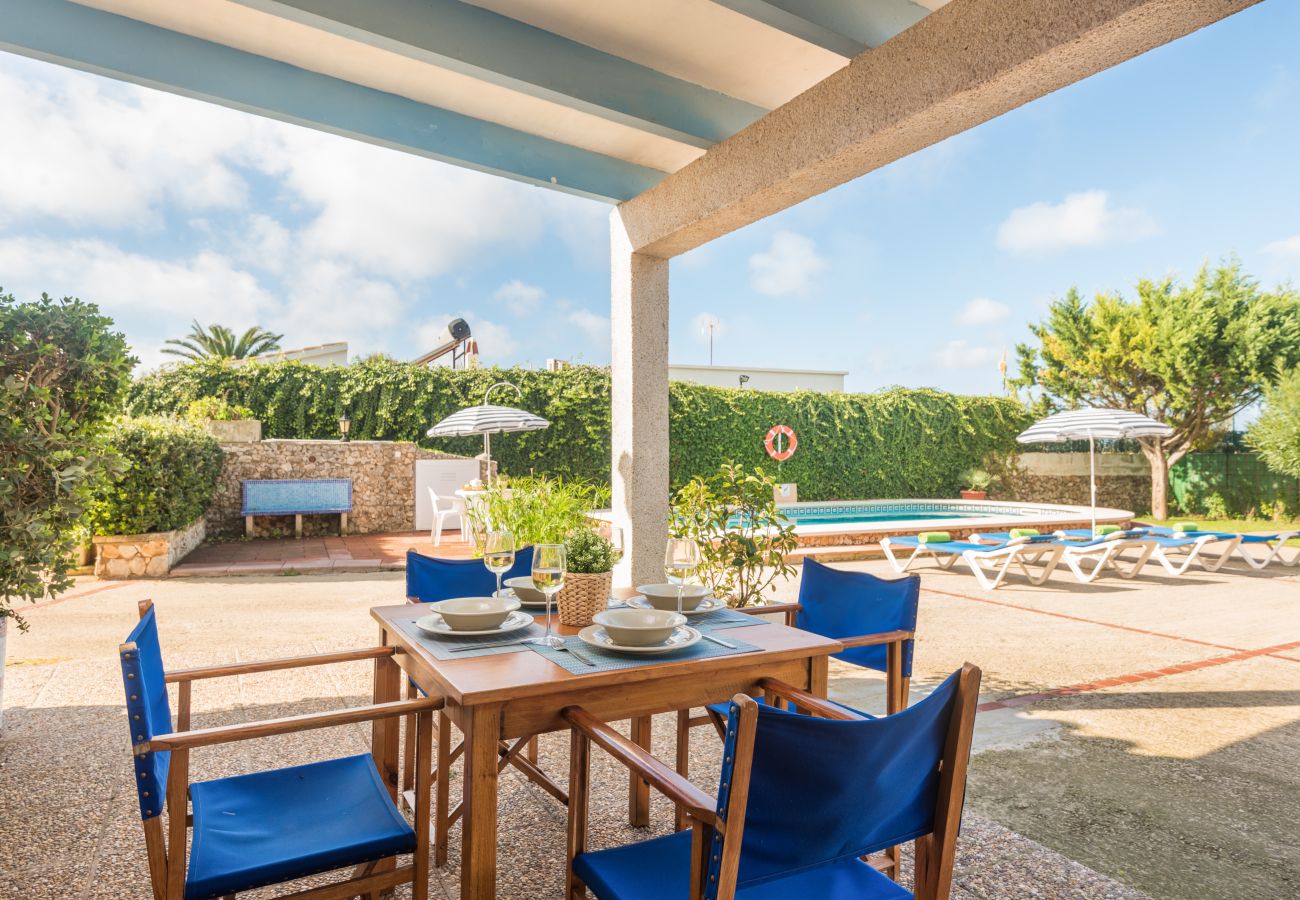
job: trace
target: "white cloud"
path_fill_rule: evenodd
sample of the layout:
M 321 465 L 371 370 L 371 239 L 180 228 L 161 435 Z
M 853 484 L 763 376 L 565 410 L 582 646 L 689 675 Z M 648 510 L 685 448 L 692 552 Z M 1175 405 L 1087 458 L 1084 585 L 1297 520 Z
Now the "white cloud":
M 526 283 L 520 280 L 514 279 L 501 285 L 494 294 L 495 299 L 503 301 L 515 315 L 525 315 L 534 310 L 546 296 L 546 291 L 539 286 Z
M 999 350 L 990 346 L 971 345 L 966 340 L 957 339 L 949 341 L 934 353 L 934 360 L 937 365 L 946 369 L 969 369 L 995 365 L 999 357 Z
M 962 309 L 957 318 L 957 323 L 966 326 L 975 326 L 996 324 L 1006 319 L 1011 309 L 1005 304 L 983 297 L 977 297 L 968 302 Z
M 1265 253 L 1286 259 L 1295 259 L 1300 260 L 1300 233 L 1290 237 L 1271 242 L 1263 248 Z
M 814 277 L 826 267 L 826 260 L 817 253 L 814 242 L 806 236 L 788 231 L 780 231 L 773 235 L 769 250 L 751 255 L 749 262 L 752 287 L 759 292 L 770 296 L 805 295 L 811 287 Z
M 1100 189 L 1070 194 L 1060 203 L 1039 202 L 1015 209 L 999 227 L 996 240 L 999 248 L 1013 252 L 1043 252 L 1075 247 L 1095 246 L 1120 241 L 1136 241 L 1159 233 L 1159 228 L 1147 212 L 1138 208 L 1116 208 L 1111 206 L 1108 193 Z
M 257 213 L 248 217 L 237 242 L 235 251 L 238 258 L 244 264 L 270 272 L 284 272 L 294 251 L 293 236 L 289 229 L 269 215 Z
M 591 342 L 606 345 L 610 343 L 610 318 L 587 310 L 580 309 L 569 313 L 568 320 L 588 337 Z

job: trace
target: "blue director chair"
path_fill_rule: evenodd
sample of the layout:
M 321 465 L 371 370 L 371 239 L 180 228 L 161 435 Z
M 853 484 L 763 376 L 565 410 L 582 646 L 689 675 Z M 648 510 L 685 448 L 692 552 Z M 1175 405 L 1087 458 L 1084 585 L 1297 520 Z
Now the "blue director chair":
M 912 667 L 921 578 L 915 575 L 893 580 L 879 578 L 869 573 L 841 570 L 807 559 L 803 564 L 798 602 L 793 611 L 793 627 L 840 641 L 846 648 L 833 658 L 886 674 L 886 712 L 891 715 L 907 707 Z M 729 705 L 715 703 L 704 716 L 692 717 L 689 710 L 678 712 L 677 773 L 689 776 L 689 728 L 710 722 L 721 732 Z M 740 612 L 763 614 L 773 607 L 743 607 Z M 684 810 L 677 809 L 677 829 L 685 827 Z M 896 863 L 898 855 L 891 853 L 889 858 Z
M 163 900 L 233 897 L 236 893 L 355 866 L 349 876 L 333 885 L 341 896 L 377 893 L 410 882 L 414 899 L 428 897 L 429 808 L 432 712 L 443 705 L 442 698 L 388 703 L 231 726 L 189 730 L 189 691 L 194 680 L 390 656 L 391 646 L 297 658 L 165 672 L 152 604 L 141 603 L 141 618 L 119 650 L 124 682 L 137 789 L 154 897 Z M 219 744 L 396 717 L 414 715 L 417 729 L 417 798 L 414 829 L 402 816 L 370 753 L 201 782 L 190 782 L 188 761 L 192 750 Z M 166 684 L 178 683 L 178 724 L 174 730 Z M 412 853 L 410 864 L 383 870 L 381 861 Z M 187 831 L 192 827 L 191 848 L 186 860 Z
M 824 900 L 945 900 L 949 896 L 980 678 L 979 669 L 967 663 L 918 704 L 886 718 L 868 718 L 774 680 L 763 680 L 761 688 L 815 715 L 803 715 L 738 694 L 729 702 L 718 796 L 715 800 L 579 706 L 563 712 L 572 728 L 568 900 L 580 900 L 589 887 L 600 900 L 784 900 L 803 897 Z M 590 751 L 592 741 L 689 812 L 691 830 L 601 851 L 586 852 Z M 909 892 L 864 860 L 870 853 L 915 840 L 915 893 Z
M 472 596 L 485 597 L 495 592 L 496 576 L 486 569 L 481 559 L 447 559 L 430 557 L 408 549 L 406 564 L 406 594 L 410 602 L 436 602 L 452 598 Z M 530 546 L 517 551 L 514 564 L 502 579 L 530 575 L 534 548 Z

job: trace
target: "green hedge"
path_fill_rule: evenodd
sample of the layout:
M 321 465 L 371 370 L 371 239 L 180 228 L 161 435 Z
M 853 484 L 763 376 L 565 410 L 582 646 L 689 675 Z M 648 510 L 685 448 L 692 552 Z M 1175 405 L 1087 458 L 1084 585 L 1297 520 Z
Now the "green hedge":
M 87 516 L 94 534 L 115 535 L 168 531 L 186 526 L 202 515 L 213 495 L 221 469 L 223 453 L 215 438 L 201 427 L 171 418 L 142 417 L 120 419 L 111 425 L 103 436 L 104 445 L 122 459 L 123 469 L 119 476 L 98 487 Z
M 553 427 L 538 433 L 501 435 L 493 441 L 493 455 L 507 474 L 535 473 L 609 481 L 610 381 L 608 369 L 581 366 L 553 372 L 524 369 L 457 370 L 411 366 L 380 358 L 345 367 L 315 367 L 290 360 L 233 367 L 203 362 L 162 370 L 135 382 L 128 403 L 134 414 L 170 414 L 184 411 L 193 400 L 212 395 L 251 408 L 262 421 L 266 437 L 336 439 L 338 416 L 348 413 L 353 439 L 411 440 L 428 447 L 469 455 L 481 452 L 481 438 L 427 439 L 423 434 L 436 421 L 465 406 L 481 403 L 484 390 L 496 381 L 510 381 L 522 388 L 522 399 L 505 390 L 493 394 L 493 402 L 519 406 L 549 418 Z M 959 396 L 932 390 L 893 389 L 875 394 L 770 393 L 675 383 L 670 385 L 671 475 L 674 489 L 696 475 L 712 475 L 725 460 L 777 470 L 763 450 L 763 437 L 773 424 L 788 424 L 798 433 L 799 451 L 779 469 L 781 480 L 797 481 L 804 500 L 950 496 L 960 487 L 961 473 L 990 454 L 1014 450 L 1014 435 L 1029 424 L 1021 405 L 1004 398 Z

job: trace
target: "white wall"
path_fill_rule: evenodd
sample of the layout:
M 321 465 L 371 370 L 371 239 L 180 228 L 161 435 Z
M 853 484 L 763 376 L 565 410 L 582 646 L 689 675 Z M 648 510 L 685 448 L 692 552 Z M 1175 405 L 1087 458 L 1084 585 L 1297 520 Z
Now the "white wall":
M 719 387 L 740 388 L 739 378 L 742 374 L 750 377 L 743 387 L 750 390 L 771 391 L 783 391 L 804 390 L 827 392 L 843 391 L 846 372 L 766 368 L 760 367 L 702 366 L 669 365 L 669 379 Z

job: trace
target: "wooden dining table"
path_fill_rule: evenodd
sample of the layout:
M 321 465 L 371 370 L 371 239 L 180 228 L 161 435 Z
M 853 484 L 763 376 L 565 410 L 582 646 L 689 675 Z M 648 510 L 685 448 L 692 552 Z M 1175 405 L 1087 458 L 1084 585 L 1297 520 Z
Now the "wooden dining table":
M 446 699 L 445 714 L 464 734 L 461 875 L 461 900 L 492 900 L 496 895 L 498 778 L 501 742 L 569 728 L 560 715 L 567 706 L 580 705 L 601 722 L 631 720 L 631 738 L 650 751 L 650 716 L 722 702 L 739 693 L 756 693 L 761 678 L 776 678 L 825 698 L 829 656 L 843 648 L 839 642 L 770 621 L 721 631 L 758 648 L 754 651 L 699 659 L 654 662 L 631 668 L 574 675 L 532 650 L 441 661 L 397 626 L 428 614 L 421 605 L 377 607 L 370 611 L 379 626 L 381 644 L 396 647 L 395 654 L 376 660 L 375 700 L 382 703 L 400 699 L 404 673 L 429 695 Z M 397 792 L 399 780 L 399 727 L 396 719 L 374 723 L 373 754 L 380 772 L 392 791 Z M 649 823 L 649 786 L 633 776 L 629 784 L 629 821 L 636 826 Z M 574 634 L 580 629 L 557 625 L 561 634 Z

